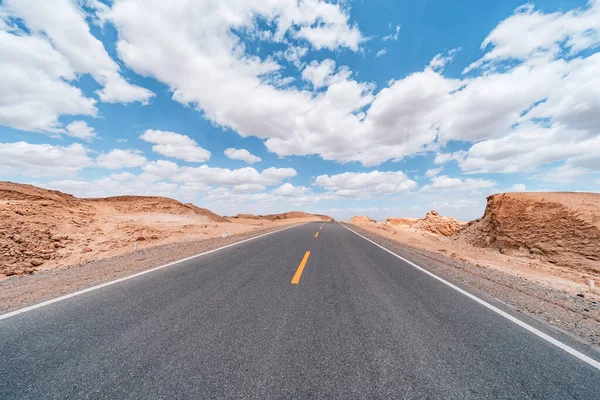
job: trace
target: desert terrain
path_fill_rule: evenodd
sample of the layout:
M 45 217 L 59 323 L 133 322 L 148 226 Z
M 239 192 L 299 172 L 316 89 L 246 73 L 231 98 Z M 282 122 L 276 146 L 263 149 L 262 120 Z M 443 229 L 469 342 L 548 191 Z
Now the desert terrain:
M 0 182 L 0 279 L 15 275 L 22 275 L 63 268 L 175 243 L 200 241 L 212 238 L 222 238 L 225 244 L 228 237 L 250 232 L 260 232 L 288 225 L 317 220 L 331 220 L 330 217 L 296 211 L 288 213 L 259 216 L 248 214 L 225 218 L 203 208 L 162 197 L 121 196 L 105 198 L 81 199 L 58 191 L 48 190 L 29 185 Z
M 384 222 L 377 222 L 365 216 L 355 216 L 348 222 L 373 233 L 413 247 L 435 252 L 479 266 L 526 278 L 569 293 L 583 293 L 588 291 L 589 280 L 600 281 L 600 194 L 586 193 L 506 193 L 489 196 L 484 216 L 474 221 L 468 222 L 441 216 L 435 211 L 431 211 L 423 218 L 389 218 Z

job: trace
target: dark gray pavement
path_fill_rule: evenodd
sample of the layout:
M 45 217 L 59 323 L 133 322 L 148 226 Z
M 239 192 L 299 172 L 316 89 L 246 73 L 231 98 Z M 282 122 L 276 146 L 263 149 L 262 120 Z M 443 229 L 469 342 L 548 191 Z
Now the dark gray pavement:
M 600 399 L 600 371 L 529 332 L 370 243 L 336 223 L 325 223 L 318 238 L 313 237 L 322 223 L 309 223 L 232 247 L 15 316 L 0 321 L 0 399 L 41 398 L 163 399 L 198 398 L 432 398 Z M 306 251 L 311 253 L 298 286 L 290 283 Z M 590 348 L 586 353 L 598 358 Z

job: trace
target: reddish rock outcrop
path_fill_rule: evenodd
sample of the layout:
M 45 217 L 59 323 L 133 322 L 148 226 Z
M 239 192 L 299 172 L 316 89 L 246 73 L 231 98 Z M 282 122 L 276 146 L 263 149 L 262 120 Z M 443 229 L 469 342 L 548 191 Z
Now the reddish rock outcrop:
M 512 252 L 543 259 L 555 264 L 600 272 L 600 194 L 588 193 L 506 193 L 489 196 L 483 218 L 471 222 L 456 234 L 457 239 L 465 241 L 475 246 L 495 248 L 504 253 Z

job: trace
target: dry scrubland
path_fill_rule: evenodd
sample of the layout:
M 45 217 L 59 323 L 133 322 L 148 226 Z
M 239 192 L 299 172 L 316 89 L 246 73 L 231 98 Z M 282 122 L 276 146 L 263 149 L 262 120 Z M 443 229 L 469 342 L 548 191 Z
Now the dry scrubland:
M 139 250 L 180 242 L 192 242 L 221 236 L 225 233 L 232 235 L 314 220 L 332 220 L 326 216 L 317 216 L 301 212 L 293 212 L 263 216 L 241 215 L 229 218 L 220 216 L 208 210 L 167 198 L 159 197 L 124 196 L 106 198 L 82 199 L 57 191 L 48 190 L 29 185 L 0 182 L 0 279 L 8 276 L 29 274 L 40 271 L 56 269 L 131 253 L 137 241 Z
M 433 210 L 423 218 L 388 218 L 386 222 L 377 222 L 367 217 L 353 217 L 349 223 L 390 239 L 422 249 L 436 252 L 483 267 L 519 276 L 570 293 L 582 293 L 587 291 L 588 280 L 593 278 L 600 285 L 600 194 L 586 193 L 508 193 L 489 196 L 484 217 L 467 223 L 453 218 L 441 216 Z

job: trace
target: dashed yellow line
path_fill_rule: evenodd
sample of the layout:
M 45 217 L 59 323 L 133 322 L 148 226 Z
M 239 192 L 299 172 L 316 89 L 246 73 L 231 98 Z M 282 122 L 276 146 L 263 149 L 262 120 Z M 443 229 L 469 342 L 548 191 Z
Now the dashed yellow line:
M 319 234 L 319 232 L 316 232 L 315 236 L 313 237 L 317 238 Z
M 305 266 L 307 262 L 310 255 L 310 251 L 306 251 L 306 252 L 294 276 L 291 282 L 291 284 L 298 284 Z

